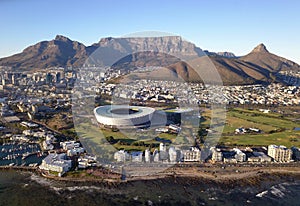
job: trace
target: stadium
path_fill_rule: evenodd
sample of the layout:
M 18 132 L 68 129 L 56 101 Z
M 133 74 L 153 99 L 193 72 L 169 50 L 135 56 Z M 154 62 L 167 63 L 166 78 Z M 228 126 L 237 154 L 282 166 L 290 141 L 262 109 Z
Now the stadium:
M 137 127 L 135 128 L 145 127 L 150 125 L 150 121 L 154 112 L 155 112 L 155 109 L 148 107 L 133 106 L 123 105 L 105 105 L 107 106 L 102 106 L 94 108 L 94 113 L 97 120 L 100 126 L 115 128 L 126 128 Z

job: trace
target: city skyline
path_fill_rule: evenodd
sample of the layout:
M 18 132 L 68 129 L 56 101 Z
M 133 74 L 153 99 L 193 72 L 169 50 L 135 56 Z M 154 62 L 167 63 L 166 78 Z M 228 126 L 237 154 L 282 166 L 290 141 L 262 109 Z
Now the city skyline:
M 13 1 L 0 1 L 0 15 L 4 22 L 4 29 L 0 35 L 0 40 L 2 47 L 0 51 L 0 57 L 9 56 L 20 52 L 28 46 L 43 40 L 51 40 L 58 34 L 66 36 L 73 40 L 81 42 L 88 46 L 104 37 L 120 37 L 127 34 L 143 31 L 158 31 L 167 32 L 175 35 L 179 35 L 203 49 L 216 52 L 227 51 L 232 52 L 238 56 L 248 54 L 258 43 L 264 43 L 271 52 L 296 62 L 300 62 L 300 52 L 297 47 L 300 43 L 297 33 L 299 29 L 296 24 L 300 20 L 297 11 L 300 2 L 294 1 L 287 3 L 280 1 L 267 1 L 263 2 L 255 1 L 213 1 L 209 2 L 203 1 L 188 1 L 162 2 L 154 1 L 141 4 L 140 2 L 134 1 L 120 2 L 122 1 L 107 2 L 103 1 L 99 2 L 91 1 L 84 3 L 78 1 L 64 2 L 53 1 L 49 2 L 41 2 L 34 0 L 29 0 L 25 2 L 15 0 Z

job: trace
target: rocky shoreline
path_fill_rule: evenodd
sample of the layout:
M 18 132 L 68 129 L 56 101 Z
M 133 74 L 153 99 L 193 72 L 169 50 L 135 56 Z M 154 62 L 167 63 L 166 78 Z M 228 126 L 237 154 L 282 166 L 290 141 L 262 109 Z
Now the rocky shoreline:
M 240 205 L 244 204 L 255 205 L 260 205 L 268 197 L 279 189 L 290 198 L 294 197 L 293 202 L 296 197 L 291 194 L 298 192 L 297 186 L 300 185 L 300 169 L 296 167 L 280 168 L 276 167 L 248 168 L 238 167 L 241 174 L 231 172 L 238 168 L 232 167 L 225 169 L 214 164 L 214 166 L 201 168 L 197 167 L 185 168 L 171 168 L 155 176 L 143 177 L 128 177 L 125 181 L 120 178 L 116 179 L 89 177 L 58 177 L 43 175 L 37 168 L 29 170 L 21 170 L 12 167 L 3 169 L 2 174 L 11 174 L 16 172 L 15 177 L 26 176 L 20 180 L 20 186 L 16 187 L 22 192 L 24 198 L 34 190 L 39 193 L 43 191 L 47 192 L 47 197 L 58 204 L 64 203 L 68 205 L 72 199 L 72 205 L 92 205 Z M 277 198 L 266 205 L 279 204 L 276 200 L 284 201 L 284 199 Z M 281 188 L 288 188 L 293 187 L 293 193 Z M 73 202 L 75 199 L 80 201 Z
M 218 166 L 206 167 L 197 167 L 181 168 L 175 167 L 154 175 L 148 176 L 129 176 L 122 180 L 121 175 L 116 173 L 106 174 L 104 178 L 99 174 L 99 170 L 95 168 L 93 169 L 87 170 L 91 176 L 80 176 L 76 177 L 68 176 L 59 177 L 47 174 L 35 167 L 28 167 L 22 166 L 18 167 L 14 166 L 0 166 L 0 169 L 5 170 L 17 170 L 33 172 L 45 178 L 63 182 L 107 184 L 121 185 L 139 181 L 172 181 L 176 183 L 180 180 L 186 180 L 183 182 L 188 182 L 193 184 L 199 182 L 205 182 L 211 184 L 218 184 L 227 186 L 242 185 L 259 185 L 263 181 L 273 181 L 278 179 L 290 181 L 295 180 L 300 180 L 300 167 L 296 165 L 288 167 L 269 166 L 267 167 L 252 168 L 246 167 L 235 167 L 223 168 Z M 97 172 L 97 176 L 93 176 L 93 172 Z

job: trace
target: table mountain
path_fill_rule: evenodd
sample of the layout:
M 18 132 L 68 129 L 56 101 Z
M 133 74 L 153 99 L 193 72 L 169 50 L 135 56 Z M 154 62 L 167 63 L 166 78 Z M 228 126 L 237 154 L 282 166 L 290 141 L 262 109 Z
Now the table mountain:
M 45 69 L 51 67 L 69 67 L 67 66 L 79 67 L 85 64 L 106 66 L 119 65 L 127 67 L 142 66 L 163 66 L 182 76 L 187 81 L 198 81 L 193 70 L 188 63 L 180 61 L 182 59 L 186 60 L 200 58 L 205 54 L 209 56 L 212 64 L 216 67 L 225 84 L 245 84 L 267 82 L 274 81 L 273 74 L 282 70 L 300 70 L 300 66 L 294 62 L 278 56 L 269 52 L 264 44 L 260 44 L 245 56 L 237 57 L 232 53 L 228 52 L 213 52 L 203 51 L 194 44 L 184 40 L 178 36 L 150 37 L 120 38 L 103 38 L 97 43 L 87 46 L 79 42 L 70 40 L 70 39 L 61 35 L 57 35 L 53 40 L 40 42 L 23 50 L 21 53 L 0 59 L 0 66 L 8 66 L 17 69 Z

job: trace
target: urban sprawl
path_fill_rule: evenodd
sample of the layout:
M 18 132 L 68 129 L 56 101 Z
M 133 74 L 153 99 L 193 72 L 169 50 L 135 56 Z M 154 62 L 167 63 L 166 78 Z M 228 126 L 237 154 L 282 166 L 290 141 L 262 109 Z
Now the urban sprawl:
M 216 103 L 224 103 L 228 105 L 265 105 L 264 113 L 270 111 L 273 106 L 284 106 L 291 105 L 300 106 L 299 73 L 289 73 L 286 82 L 290 85 L 274 84 L 267 85 L 223 86 L 204 85 L 200 83 L 192 83 L 146 79 L 136 80 L 129 84 L 122 83 L 118 84 L 110 81 L 129 73 L 107 69 L 103 72 L 98 72 L 97 68 L 92 68 L 83 73 L 71 68 L 51 68 L 46 71 L 24 72 L 14 72 L 4 71 L 0 72 L 0 96 L 1 107 L 0 112 L 1 118 L 0 129 L 2 145 L 0 145 L 0 166 L 27 166 L 36 167 L 52 175 L 62 175 L 70 170 L 83 169 L 101 165 L 93 154 L 87 154 L 80 142 L 68 137 L 68 133 L 63 133 L 49 126 L 41 120 L 46 119 L 55 114 L 63 114 L 64 119 L 71 119 L 72 97 L 74 85 L 81 85 L 85 84 L 82 88 L 85 94 L 91 94 L 97 96 L 114 96 L 118 98 L 131 99 L 142 104 L 147 102 L 164 103 L 172 103 L 183 102 L 193 105 L 198 105 Z M 289 148 L 284 146 L 268 145 L 254 148 L 246 147 L 225 148 L 219 147 L 211 147 L 209 156 L 203 160 L 201 156 L 201 148 L 192 146 L 188 149 L 180 149 L 168 144 L 160 143 L 159 147 L 153 151 L 148 150 L 129 152 L 125 150 L 116 151 L 113 158 L 117 162 L 157 162 L 162 163 L 181 162 L 240 163 L 245 162 L 256 163 L 279 162 L 277 163 L 296 161 L 300 160 L 300 149 L 295 147 Z M 214 98 L 211 93 L 214 89 L 222 92 Z

